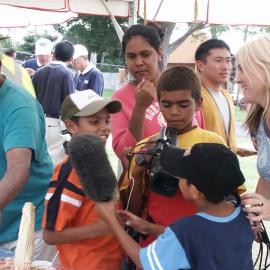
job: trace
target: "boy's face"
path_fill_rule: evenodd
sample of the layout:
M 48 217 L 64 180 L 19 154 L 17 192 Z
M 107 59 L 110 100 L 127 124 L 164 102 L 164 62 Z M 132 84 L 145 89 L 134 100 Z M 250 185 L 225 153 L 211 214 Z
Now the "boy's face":
M 89 116 L 81 116 L 78 123 L 76 123 L 70 120 L 66 120 L 69 122 L 65 122 L 66 126 L 68 130 L 71 134 L 72 136 L 84 133 L 93 134 L 99 137 L 104 143 L 105 144 L 109 135 L 111 130 L 110 123 L 111 123 L 110 116 L 107 109 L 105 108 L 93 115 Z
M 203 79 L 212 83 L 218 84 L 222 84 L 228 81 L 229 79 L 232 67 L 231 56 L 230 52 L 225 48 L 215 48 L 210 50 L 205 62 L 200 60 L 196 62 L 197 66 L 197 67 L 201 74 L 202 78 Z
M 199 104 L 197 104 L 191 95 L 191 91 L 187 90 L 178 90 L 174 91 L 162 91 L 161 96 L 159 102 L 160 108 L 167 123 L 168 127 L 176 129 L 180 134 L 188 131 L 192 129 L 193 125 L 193 119 L 196 111 L 199 107 Z

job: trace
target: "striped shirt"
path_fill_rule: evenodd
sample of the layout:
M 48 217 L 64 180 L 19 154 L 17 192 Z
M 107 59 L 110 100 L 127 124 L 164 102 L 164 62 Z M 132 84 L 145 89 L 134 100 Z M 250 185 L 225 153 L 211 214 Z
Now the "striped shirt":
M 65 160 L 64 162 L 56 166 L 45 200 L 45 210 L 43 220 L 43 228 L 60 232 L 69 227 L 78 227 L 93 224 L 100 220 L 95 210 L 95 203 L 83 194 L 84 193 L 78 177 L 75 171 L 68 160 Z M 59 252 L 60 261 L 64 266 L 74 270 L 91 269 L 107 270 L 108 269 L 120 269 L 121 251 L 120 245 L 116 239 L 112 236 L 101 236 L 67 244 L 57 245 Z

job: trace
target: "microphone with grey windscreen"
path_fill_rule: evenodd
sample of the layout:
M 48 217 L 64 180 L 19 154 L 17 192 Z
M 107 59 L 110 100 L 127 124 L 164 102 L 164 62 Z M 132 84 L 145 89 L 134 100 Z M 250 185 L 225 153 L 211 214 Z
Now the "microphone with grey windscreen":
M 77 173 L 84 190 L 85 194 L 95 201 L 108 201 L 112 199 L 115 193 L 117 186 L 117 181 L 114 173 L 112 169 L 105 150 L 105 146 L 99 137 L 94 135 L 86 134 L 74 136 L 70 142 L 68 146 L 68 151 L 70 158 L 71 162 Z

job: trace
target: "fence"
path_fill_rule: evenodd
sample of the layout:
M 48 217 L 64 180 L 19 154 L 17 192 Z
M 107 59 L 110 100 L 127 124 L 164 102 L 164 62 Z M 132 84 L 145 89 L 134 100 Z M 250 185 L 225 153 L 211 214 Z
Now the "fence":
M 103 63 L 104 64 L 98 63 L 96 65 L 102 72 L 104 79 L 104 89 L 108 89 L 109 90 L 114 91 L 118 89 L 126 82 L 125 73 L 125 67 L 120 65 L 116 65 Z M 17 57 L 16 61 L 20 64 L 29 59 L 34 57 L 34 55 L 29 53 L 18 51 L 17 52 Z M 112 72 L 107 72 L 107 70 L 109 70 Z
M 113 91 L 117 90 L 117 89 L 121 88 L 121 85 L 119 73 L 111 73 L 103 72 L 104 82 L 104 89 L 109 89 Z
M 125 67 L 120 65 L 104 64 L 106 63 L 100 64 L 102 63 L 97 63 L 96 65 L 102 72 L 104 79 L 104 89 L 106 89 L 114 91 L 120 88 L 126 81 L 125 71 Z

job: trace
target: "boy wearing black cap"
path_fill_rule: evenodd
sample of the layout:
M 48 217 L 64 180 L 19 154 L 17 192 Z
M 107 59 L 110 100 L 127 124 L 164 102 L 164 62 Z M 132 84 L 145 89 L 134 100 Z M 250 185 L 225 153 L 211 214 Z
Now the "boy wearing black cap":
M 98 203 L 96 207 L 101 217 L 109 224 L 125 250 L 137 265 L 145 269 L 173 269 L 242 270 L 253 270 L 251 249 L 255 237 L 240 205 L 236 206 L 231 202 L 224 200 L 228 195 L 234 193 L 237 187 L 244 183 L 245 179 L 241 172 L 237 158 L 232 151 L 223 145 L 211 143 L 200 143 L 187 150 L 183 150 L 172 147 L 166 148 L 161 155 L 161 166 L 170 174 L 180 178 L 179 186 L 185 199 L 192 201 L 197 206 L 198 214 L 180 219 L 167 227 L 162 235 L 149 246 L 142 248 L 132 239 L 128 236 L 117 220 L 113 203 Z M 154 225 L 129 213 L 124 213 L 130 225 L 147 234 Z
M 94 208 L 95 203 L 85 196 L 79 178 L 68 157 L 55 167 L 54 174 L 50 183 L 49 189 L 45 198 L 45 209 L 43 221 L 43 237 L 46 243 L 57 245 L 61 264 L 66 268 L 75 270 L 94 269 L 104 270 L 111 269 L 120 269 L 120 265 L 122 253 L 120 245 L 113 235 L 108 225 L 99 218 Z M 101 97 L 92 90 L 85 90 L 72 93 L 66 97 L 61 107 L 61 118 L 72 137 L 81 134 L 93 134 L 99 137 L 105 144 L 110 132 L 110 114 L 116 113 L 121 110 L 121 104 L 119 101 Z

